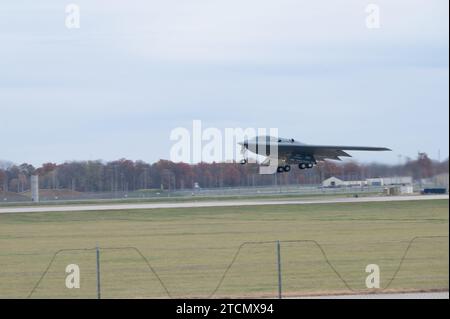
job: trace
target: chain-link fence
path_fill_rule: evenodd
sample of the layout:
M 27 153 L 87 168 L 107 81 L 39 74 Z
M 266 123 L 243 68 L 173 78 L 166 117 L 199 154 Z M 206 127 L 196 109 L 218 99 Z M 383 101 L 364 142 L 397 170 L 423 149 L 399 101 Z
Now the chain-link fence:
M 106 192 L 78 192 L 62 189 L 41 189 L 39 193 L 39 198 L 40 202 L 60 202 L 87 201 L 94 201 L 117 200 L 121 201 L 152 200 L 176 198 L 184 199 L 195 198 L 222 197 L 256 196 L 279 195 L 297 195 L 301 196 L 330 195 L 349 195 L 382 194 L 385 188 L 380 186 L 346 187 L 332 187 L 328 188 L 317 185 L 308 186 L 300 185 L 281 185 L 279 186 L 241 187 L 206 188 L 198 189 L 154 190 L 145 191 L 147 190 L 124 192 L 126 191 Z M 0 192 L 0 203 L 21 203 L 32 202 L 31 196 L 29 192 L 20 193 L 8 192 Z

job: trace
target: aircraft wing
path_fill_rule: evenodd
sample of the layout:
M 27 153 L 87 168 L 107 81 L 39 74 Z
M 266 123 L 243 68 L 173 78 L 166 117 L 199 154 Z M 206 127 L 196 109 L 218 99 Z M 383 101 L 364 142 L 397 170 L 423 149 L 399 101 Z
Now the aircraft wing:
M 339 156 L 346 157 L 352 157 L 346 151 L 390 151 L 390 148 L 380 147 L 354 146 L 340 146 L 322 145 L 284 144 L 280 144 L 278 147 L 279 154 L 288 154 L 295 155 L 297 154 L 314 156 L 316 160 L 332 159 L 336 160 L 340 160 Z

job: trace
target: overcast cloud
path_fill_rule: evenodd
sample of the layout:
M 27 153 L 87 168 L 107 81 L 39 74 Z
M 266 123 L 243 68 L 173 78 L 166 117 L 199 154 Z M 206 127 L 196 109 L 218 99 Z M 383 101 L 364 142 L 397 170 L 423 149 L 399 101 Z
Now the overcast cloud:
M 306 143 L 387 146 L 395 151 L 388 153 L 353 153 L 356 160 L 398 163 L 399 155 L 413 157 L 423 150 L 436 159 L 440 149 L 442 159 L 448 157 L 449 132 L 448 67 L 448 1 L 372 1 L 380 6 L 381 29 L 368 29 L 365 23 L 367 2 L 358 0 L 328 1 L 270 0 L 198 0 L 144 1 L 94 0 L 72 1 L 81 7 L 81 29 L 65 28 L 65 7 L 70 1 L 53 0 L 0 2 L 0 158 L 18 163 L 27 162 L 37 165 L 49 161 L 96 159 L 113 160 L 122 157 L 152 161 L 168 157 L 172 143 L 169 139 L 170 131 L 179 126 L 191 127 L 193 120 L 202 120 L 204 127 L 277 127 L 281 136 L 292 137 Z

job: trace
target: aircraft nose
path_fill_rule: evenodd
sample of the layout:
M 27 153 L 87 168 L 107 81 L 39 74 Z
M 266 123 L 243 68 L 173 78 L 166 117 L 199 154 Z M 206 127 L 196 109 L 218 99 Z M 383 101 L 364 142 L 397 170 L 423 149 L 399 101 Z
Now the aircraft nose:
M 246 148 L 248 148 L 248 141 L 246 138 L 244 141 L 237 143 L 240 145 Z

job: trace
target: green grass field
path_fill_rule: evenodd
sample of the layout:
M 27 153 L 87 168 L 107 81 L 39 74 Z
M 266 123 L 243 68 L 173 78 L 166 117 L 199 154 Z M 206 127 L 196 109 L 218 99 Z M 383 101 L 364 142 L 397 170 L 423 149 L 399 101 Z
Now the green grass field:
M 418 236 L 445 236 L 441 237 L 420 237 L 413 241 L 397 274 L 386 290 L 448 290 L 449 278 L 448 218 L 449 214 L 448 200 L 421 201 L 231 207 L 165 209 L 88 212 L 0 214 L 0 298 L 27 298 L 56 252 L 62 249 L 85 249 L 100 245 L 102 298 L 132 298 L 167 297 L 166 292 L 139 252 L 144 256 L 160 278 L 172 297 L 207 297 L 216 289 L 221 278 L 242 242 L 281 240 L 283 290 L 286 295 L 325 293 L 345 293 L 353 291 L 365 291 L 366 265 L 377 264 L 380 268 L 382 289 L 390 282 L 411 240 Z M 277 271 L 275 242 L 244 245 L 213 297 L 277 296 Z M 45 276 L 32 294 L 32 298 L 96 298 L 95 250 L 72 250 L 58 253 Z M 81 289 L 67 289 L 65 285 L 65 269 L 68 264 L 78 264 L 81 271 Z M 282 242 L 289 240 L 313 240 L 317 242 L 338 274 L 330 267 L 320 249 L 314 242 Z

